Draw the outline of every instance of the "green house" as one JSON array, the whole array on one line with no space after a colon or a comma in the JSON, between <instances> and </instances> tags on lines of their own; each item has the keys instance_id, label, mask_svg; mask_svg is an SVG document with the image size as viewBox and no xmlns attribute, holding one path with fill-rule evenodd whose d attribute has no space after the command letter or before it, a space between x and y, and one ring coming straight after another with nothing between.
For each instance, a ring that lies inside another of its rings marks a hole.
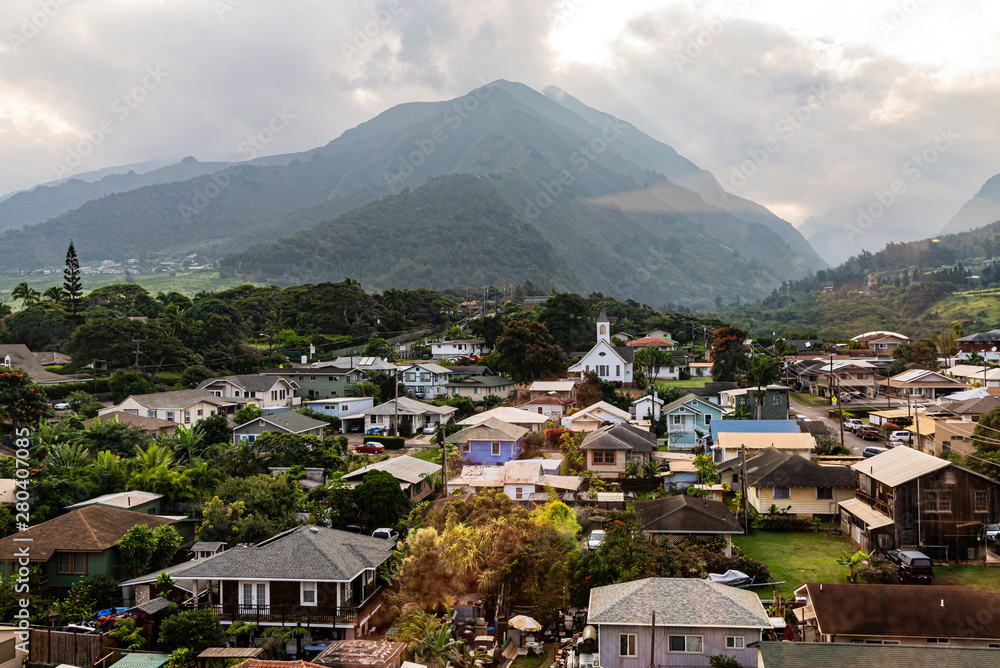
<instances>
[{"instance_id":1,"label":"green house","mask_svg":"<svg viewBox=\"0 0 1000 668\"><path fill-rule=\"evenodd\" d=\"M362 370L358 368L344 368L329 366L320 366L312 367L305 365L287 365L266 370L261 373L267 376L278 376L294 383L299 387L295 391L295 396L307 400L313 400L347 396L351 387L362 380L364 375Z\"/></svg>"},{"instance_id":2,"label":"green house","mask_svg":"<svg viewBox=\"0 0 1000 668\"><path fill-rule=\"evenodd\" d=\"M175 523L177 518L168 518L115 507L93 504L70 512L0 540L0 569L5 580L22 565L40 566L42 570L41 585L45 588L69 588L78 581L105 573L121 581L126 575L124 561L115 545L131 527L141 524L154 528Z\"/></svg>"}]
</instances>

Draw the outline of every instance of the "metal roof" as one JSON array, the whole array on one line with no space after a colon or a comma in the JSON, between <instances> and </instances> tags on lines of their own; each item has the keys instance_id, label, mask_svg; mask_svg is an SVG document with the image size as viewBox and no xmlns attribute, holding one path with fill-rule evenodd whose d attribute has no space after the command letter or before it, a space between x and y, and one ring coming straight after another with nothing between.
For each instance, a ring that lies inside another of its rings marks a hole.
<instances>
[{"instance_id":1,"label":"metal roof","mask_svg":"<svg viewBox=\"0 0 1000 668\"><path fill-rule=\"evenodd\" d=\"M548 416L512 407L500 407L481 413L472 415L456 423L465 426L478 425L492 418L496 418L504 422L515 425L524 424L543 424L551 420Z\"/></svg>"},{"instance_id":2,"label":"metal roof","mask_svg":"<svg viewBox=\"0 0 1000 668\"><path fill-rule=\"evenodd\" d=\"M795 420L713 420L710 425L713 438L722 433L801 433L801 429Z\"/></svg>"},{"instance_id":3,"label":"metal roof","mask_svg":"<svg viewBox=\"0 0 1000 668\"><path fill-rule=\"evenodd\" d=\"M761 449L771 447L779 449L804 450L809 451L815 447L816 442L812 435L807 433L775 433L722 432L717 436L718 446L724 449L739 449L742 445L748 449Z\"/></svg>"},{"instance_id":4,"label":"metal roof","mask_svg":"<svg viewBox=\"0 0 1000 668\"><path fill-rule=\"evenodd\" d=\"M111 668L158 668L168 662L170 658L168 654L152 653L125 653L118 661L111 665Z\"/></svg>"},{"instance_id":5,"label":"metal roof","mask_svg":"<svg viewBox=\"0 0 1000 668\"><path fill-rule=\"evenodd\" d=\"M373 470L382 470L388 472L395 478L412 484L420 481L426 477L441 470L441 465L430 463L414 457L404 455L377 462L341 476L346 480L358 478L363 478L366 473Z\"/></svg>"},{"instance_id":6,"label":"metal roof","mask_svg":"<svg viewBox=\"0 0 1000 668\"><path fill-rule=\"evenodd\" d=\"M858 499L851 499L839 503L842 509L859 518L867 524L869 530L874 529L893 524L893 520L881 512L874 509Z\"/></svg>"},{"instance_id":7,"label":"metal roof","mask_svg":"<svg viewBox=\"0 0 1000 668\"><path fill-rule=\"evenodd\" d=\"M898 446L880 454L853 465L852 468L890 487L894 487L937 470L950 466L950 462L918 451L906 446Z\"/></svg>"}]
</instances>

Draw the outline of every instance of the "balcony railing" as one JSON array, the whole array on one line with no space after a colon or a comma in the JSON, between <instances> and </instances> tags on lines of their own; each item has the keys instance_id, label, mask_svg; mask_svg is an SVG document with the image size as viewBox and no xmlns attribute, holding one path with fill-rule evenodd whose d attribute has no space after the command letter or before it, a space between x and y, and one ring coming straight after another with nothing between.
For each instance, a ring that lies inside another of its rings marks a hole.
<instances>
[{"instance_id":1,"label":"balcony railing","mask_svg":"<svg viewBox=\"0 0 1000 668\"><path fill-rule=\"evenodd\" d=\"M201 607L211 610L222 623L239 621L257 624L302 624L306 625L317 624L354 625L367 604L371 603L381 587L367 586L360 591L360 602L347 601L343 606L313 606L269 604L265 605L243 604L212 604Z\"/></svg>"}]
</instances>

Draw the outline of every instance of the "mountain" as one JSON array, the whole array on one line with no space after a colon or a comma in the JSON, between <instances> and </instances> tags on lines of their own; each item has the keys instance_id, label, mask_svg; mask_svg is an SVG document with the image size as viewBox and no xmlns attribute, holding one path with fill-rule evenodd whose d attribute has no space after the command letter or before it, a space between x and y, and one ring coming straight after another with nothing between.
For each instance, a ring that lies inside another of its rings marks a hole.
<instances>
[{"instance_id":1,"label":"mountain","mask_svg":"<svg viewBox=\"0 0 1000 668\"><path fill-rule=\"evenodd\" d=\"M212 258L231 252L224 269L281 282L342 278L352 256L369 258L372 245L387 253L383 238L407 245L406 263L369 268L370 286L478 284L474 277L508 276L512 267L527 272L510 280L539 279L582 292L597 290L662 303L710 303L715 296L753 298L825 266L794 227L754 203L725 193L712 176L672 150L625 122L591 108L555 88L541 94L519 83L498 81L451 101L399 104L321 147L285 158L282 164L253 164L184 181L154 184L93 199L44 223L0 234L0 268L59 266L68 239L75 236L81 261L200 251ZM525 267L493 248L477 259L475 271L437 256L420 238L433 238L447 250L448 236L436 235L427 211L444 220L462 220L484 240L492 238L470 212L476 212L455 184L471 184L509 217L496 224L521 242L551 250L551 260ZM414 237L403 227L420 220L424 237ZM427 180L456 175L478 177L477 181L447 179L439 184ZM351 210L370 203L379 209L362 217ZM312 244L305 254L291 252L290 244ZM303 232L276 245L241 251ZM339 234L333 245L318 230ZM424 267L423 254L439 261ZM349 234L350 225L366 226Z\"/></svg>"},{"instance_id":2,"label":"mountain","mask_svg":"<svg viewBox=\"0 0 1000 668\"><path fill-rule=\"evenodd\" d=\"M963 205L942 231L942 234L951 234L973 229L1000 220L1000 174L997 174L986 181L977 194Z\"/></svg>"}]
</instances>

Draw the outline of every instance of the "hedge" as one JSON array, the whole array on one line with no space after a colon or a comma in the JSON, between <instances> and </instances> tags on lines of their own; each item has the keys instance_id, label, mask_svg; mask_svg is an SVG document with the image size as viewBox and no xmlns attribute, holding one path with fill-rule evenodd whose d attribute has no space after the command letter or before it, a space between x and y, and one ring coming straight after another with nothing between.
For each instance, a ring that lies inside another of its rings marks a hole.
<instances>
[{"instance_id":1,"label":"hedge","mask_svg":"<svg viewBox=\"0 0 1000 668\"><path fill-rule=\"evenodd\" d=\"M365 443L371 442L383 444L386 450L403 450L405 443L405 438L401 437L376 436L372 435L365 435L364 438Z\"/></svg>"},{"instance_id":2,"label":"hedge","mask_svg":"<svg viewBox=\"0 0 1000 668\"><path fill-rule=\"evenodd\" d=\"M109 379L105 378L99 378L95 381L75 382L56 385L49 385L41 386L42 391L50 401L65 399L72 393L76 391L84 391L91 394L110 393Z\"/></svg>"}]
</instances>

